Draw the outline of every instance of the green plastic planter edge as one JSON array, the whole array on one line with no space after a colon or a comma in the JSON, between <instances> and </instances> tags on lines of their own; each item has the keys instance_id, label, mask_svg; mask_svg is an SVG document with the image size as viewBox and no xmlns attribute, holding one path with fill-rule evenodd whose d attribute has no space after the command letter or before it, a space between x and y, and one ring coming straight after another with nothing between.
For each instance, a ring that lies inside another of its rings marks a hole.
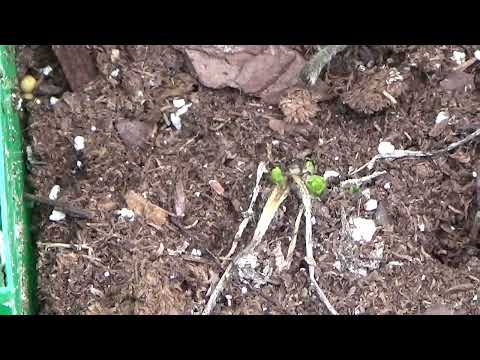
<instances>
[{"instance_id":1,"label":"green plastic planter edge","mask_svg":"<svg viewBox=\"0 0 480 360\"><path fill-rule=\"evenodd\" d=\"M32 244L30 240L30 226L29 219L24 198L25 174L22 139L22 133L18 115L13 106L12 96L16 83L15 47L11 45L0 45L0 150L0 199L2 234L1 245L2 259L0 259L0 315L26 315L35 313L35 290L36 286L35 265Z\"/></svg>"}]
</instances>

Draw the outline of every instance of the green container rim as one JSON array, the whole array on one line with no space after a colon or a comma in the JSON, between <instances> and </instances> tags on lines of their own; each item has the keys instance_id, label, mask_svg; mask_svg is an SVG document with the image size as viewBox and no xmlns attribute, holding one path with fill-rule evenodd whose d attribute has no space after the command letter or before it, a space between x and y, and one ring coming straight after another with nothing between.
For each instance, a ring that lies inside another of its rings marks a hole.
<instances>
[{"instance_id":1,"label":"green container rim","mask_svg":"<svg viewBox=\"0 0 480 360\"><path fill-rule=\"evenodd\" d=\"M0 45L0 189L0 205L2 233L0 240L1 255L0 264L0 315L23 315L34 314L36 307L35 302L36 276L33 246L31 241L29 216L24 198L25 178L25 168L23 152L23 137L18 115L14 108L12 98L17 81L16 75L15 46L11 45Z\"/></svg>"}]
</instances>

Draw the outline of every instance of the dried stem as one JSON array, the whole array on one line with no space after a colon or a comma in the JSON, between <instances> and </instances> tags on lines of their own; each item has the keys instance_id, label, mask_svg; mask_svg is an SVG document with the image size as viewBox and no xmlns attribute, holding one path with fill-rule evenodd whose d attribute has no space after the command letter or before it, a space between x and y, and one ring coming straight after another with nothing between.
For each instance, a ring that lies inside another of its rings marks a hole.
<instances>
[{"instance_id":1,"label":"dried stem","mask_svg":"<svg viewBox=\"0 0 480 360\"><path fill-rule=\"evenodd\" d=\"M286 264L285 270L289 269L293 260L293 255L297 240L302 216L304 212L305 208L302 203L300 207L297 217L295 222L293 235L287 252L286 261L285 260Z\"/></svg>"},{"instance_id":2,"label":"dried stem","mask_svg":"<svg viewBox=\"0 0 480 360\"><path fill-rule=\"evenodd\" d=\"M222 276L216 285L210 296L208 301L202 313L204 315L209 315L213 310L216 304L218 297L225 287L230 276L234 265L239 258L253 251L255 248L261 241L277 211L282 202L287 198L289 191L289 186L276 186L270 195L265 205L259 220L252 239L250 243L238 254L234 258L225 270Z\"/></svg>"},{"instance_id":3,"label":"dried stem","mask_svg":"<svg viewBox=\"0 0 480 360\"><path fill-rule=\"evenodd\" d=\"M455 142L442 149L436 151L428 152L421 151L399 150L394 150L393 152L386 154L378 154L374 156L371 160L350 174L353 175L367 168L372 170L377 160L386 159L393 160L405 158L428 158L438 156L453 150L471 141L480 135L480 128L474 132L463 139L457 142Z\"/></svg>"},{"instance_id":4,"label":"dried stem","mask_svg":"<svg viewBox=\"0 0 480 360\"><path fill-rule=\"evenodd\" d=\"M311 199L310 195L306 186L302 180L298 175L292 175L292 179L293 178L299 190L303 204L305 208L305 220L306 228L305 233L306 253L306 257L305 259L308 265L309 269L309 279L321 301L322 301L332 315L338 315L338 314L334 307L333 307L323 291L318 284L315 278L315 261L313 255L312 226L311 220L312 216L311 209Z\"/></svg>"},{"instance_id":5,"label":"dried stem","mask_svg":"<svg viewBox=\"0 0 480 360\"><path fill-rule=\"evenodd\" d=\"M342 187L352 186L356 186L360 187L360 186L373 180L374 179L387 173L386 171L378 171L371 174L358 179L349 179L341 182L340 185Z\"/></svg>"},{"instance_id":6,"label":"dried stem","mask_svg":"<svg viewBox=\"0 0 480 360\"><path fill-rule=\"evenodd\" d=\"M254 214L253 209L255 203L260 191L260 182L266 170L266 162L260 162L257 168L256 178L256 182L248 210L244 214L244 219L240 224L236 234L235 234L233 242L231 248L228 253L225 257L221 258L222 261L228 260L232 256L236 249L239 241L243 233L249 222L253 217Z\"/></svg>"},{"instance_id":7,"label":"dried stem","mask_svg":"<svg viewBox=\"0 0 480 360\"><path fill-rule=\"evenodd\" d=\"M26 193L24 195L26 199L39 203L43 205L51 206L71 216L80 218L93 219L95 218L95 214L93 212L86 210L73 207L63 202L55 200L52 200L34 195Z\"/></svg>"}]
</instances>

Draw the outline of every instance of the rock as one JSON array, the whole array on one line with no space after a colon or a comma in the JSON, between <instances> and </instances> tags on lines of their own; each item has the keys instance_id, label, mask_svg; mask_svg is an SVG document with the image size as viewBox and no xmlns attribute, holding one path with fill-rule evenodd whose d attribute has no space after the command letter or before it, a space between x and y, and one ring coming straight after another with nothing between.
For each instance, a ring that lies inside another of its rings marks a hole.
<instances>
[{"instance_id":1,"label":"rock","mask_svg":"<svg viewBox=\"0 0 480 360\"><path fill-rule=\"evenodd\" d=\"M421 314L422 315L453 315L455 314L454 310L450 309L448 306L441 304L435 304L437 305L433 305Z\"/></svg>"},{"instance_id":2,"label":"rock","mask_svg":"<svg viewBox=\"0 0 480 360\"><path fill-rule=\"evenodd\" d=\"M301 54L289 46L275 45L259 46L255 45L188 45L184 46L173 46L184 53L193 71L204 86L216 89L230 87L239 89L245 93L262 98L266 103L277 104L281 96L290 88L301 83L300 74L306 61Z\"/></svg>"},{"instance_id":3,"label":"rock","mask_svg":"<svg viewBox=\"0 0 480 360\"><path fill-rule=\"evenodd\" d=\"M86 85L92 81L97 77L98 73L94 59L89 50L84 45L52 45L52 48L56 55L61 65L66 78L70 87L74 92L78 92L84 89Z\"/></svg>"},{"instance_id":4,"label":"rock","mask_svg":"<svg viewBox=\"0 0 480 360\"><path fill-rule=\"evenodd\" d=\"M152 123L134 120L132 121L126 120L122 120L115 123L115 127L120 137L127 145L132 147L136 146L141 147L145 146L148 141L155 135L155 131L156 129L155 124Z\"/></svg>"},{"instance_id":5,"label":"rock","mask_svg":"<svg viewBox=\"0 0 480 360\"><path fill-rule=\"evenodd\" d=\"M386 155L391 153L395 151L395 148L393 144L389 142L381 142L378 146L378 153L381 155Z\"/></svg>"},{"instance_id":6,"label":"rock","mask_svg":"<svg viewBox=\"0 0 480 360\"><path fill-rule=\"evenodd\" d=\"M444 89L450 91L460 91L458 90L464 91L469 88L473 88L474 82L474 74L469 74L462 71L455 71L450 74L445 79L440 82L440 86Z\"/></svg>"}]
</instances>

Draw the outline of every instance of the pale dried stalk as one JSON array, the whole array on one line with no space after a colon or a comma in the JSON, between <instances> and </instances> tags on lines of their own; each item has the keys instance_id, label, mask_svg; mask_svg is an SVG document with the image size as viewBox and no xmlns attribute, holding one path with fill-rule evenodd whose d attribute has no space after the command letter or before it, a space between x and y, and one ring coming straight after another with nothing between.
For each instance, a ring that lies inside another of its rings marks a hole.
<instances>
[{"instance_id":1,"label":"pale dried stalk","mask_svg":"<svg viewBox=\"0 0 480 360\"><path fill-rule=\"evenodd\" d=\"M287 186L275 186L266 203L264 207L253 236L252 240L242 252L244 254L252 252L260 243L269 226L282 202L287 198L290 188Z\"/></svg>"},{"instance_id":2,"label":"pale dried stalk","mask_svg":"<svg viewBox=\"0 0 480 360\"><path fill-rule=\"evenodd\" d=\"M298 236L298 232L300 227L301 219L304 212L305 208L302 203L300 207L295 223L294 228L292 239L289 245L286 258L286 265L285 270L289 269L293 260L293 255L297 240Z\"/></svg>"},{"instance_id":3,"label":"pale dried stalk","mask_svg":"<svg viewBox=\"0 0 480 360\"><path fill-rule=\"evenodd\" d=\"M222 276L219 280L211 294L207 303L202 313L202 315L210 315L213 310L216 304L216 301L218 297L225 287L226 284L229 277L230 277L231 271L233 267L233 262L231 262L227 267L224 272Z\"/></svg>"},{"instance_id":4,"label":"pale dried stalk","mask_svg":"<svg viewBox=\"0 0 480 360\"><path fill-rule=\"evenodd\" d=\"M315 263L313 255L312 226L311 220L312 216L311 209L311 198L309 194L308 190L306 186L302 180L298 175L291 175L296 184L299 190L303 204L305 208L305 221L306 227L305 233L306 253L306 257L305 259L308 265L309 271L309 278L311 283L315 289L317 294L332 315L338 315L338 314L334 307L333 307L323 291L318 284L315 278Z\"/></svg>"},{"instance_id":5,"label":"pale dried stalk","mask_svg":"<svg viewBox=\"0 0 480 360\"><path fill-rule=\"evenodd\" d=\"M371 174L358 179L349 179L341 182L340 185L342 187L353 186L357 186L359 187L365 183L367 183L374 179L387 173L386 171L378 171Z\"/></svg>"},{"instance_id":6,"label":"pale dried stalk","mask_svg":"<svg viewBox=\"0 0 480 360\"><path fill-rule=\"evenodd\" d=\"M225 287L234 265L238 259L254 250L256 246L260 243L279 207L283 201L287 198L289 191L289 186L275 186L264 207L251 241L240 253L236 255L232 261L225 270L222 276L216 285L201 315L209 315L213 310L216 304L218 297Z\"/></svg>"},{"instance_id":7,"label":"pale dried stalk","mask_svg":"<svg viewBox=\"0 0 480 360\"><path fill-rule=\"evenodd\" d=\"M394 160L404 158L427 158L437 156L445 153L455 149L471 141L480 135L480 129L478 129L461 140L453 143L442 149L436 151L428 152L421 151L399 150L395 150L388 154L377 154L368 162L350 174L353 175L361 171L366 168L372 170L377 160L385 159Z\"/></svg>"},{"instance_id":8,"label":"pale dried stalk","mask_svg":"<svg viewBox=\"0 0 480 360\"><path fill-rule=\"evenodd\" d=\"M92 250L92 248L86 245L75 244L59 243L53 243L37 242L37 245L43 246L47 249L52 248L60 248L78 250L76 251L84 250L88 250L88 251Z\"/></svg>"},{"instance_id":9,"label":"pale dried stalk","mask_svg":"<svg viewBox=\"0 0 480 360\"><path fill-rule=\"evenodd\" d=\"M260 184L261 178L262 180L263 175L266 171L266 162L260 162L257 168L256 178L256 182L248 210L244 214L245 217L240 224L236 234L235 234L233 242L231 248L228 253L225 257L221 258L222 261L228 260L232 256L236 249L239 241L244 231L254 214L253 209L255 203L261 189Z\"/></svg>"}]
</instances>

